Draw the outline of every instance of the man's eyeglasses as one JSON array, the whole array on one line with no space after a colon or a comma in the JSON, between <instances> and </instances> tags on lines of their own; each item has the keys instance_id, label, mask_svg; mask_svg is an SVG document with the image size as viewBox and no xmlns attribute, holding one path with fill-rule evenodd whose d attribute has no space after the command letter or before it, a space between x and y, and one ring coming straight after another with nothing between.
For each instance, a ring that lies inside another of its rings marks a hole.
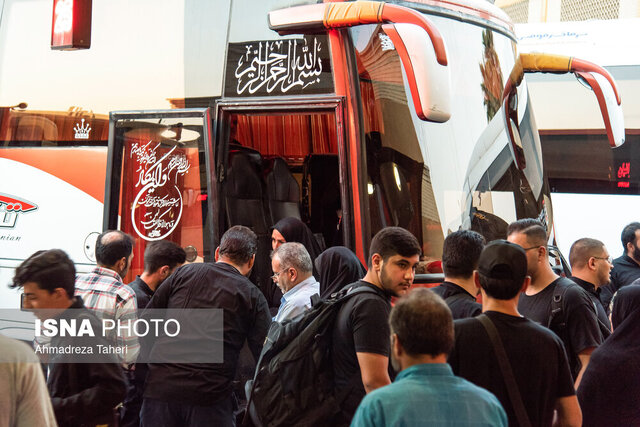
<instances>
[{"instance_id":1,"label":"man's eyeglasses","mask_svg":"<svg viewBox=\"0 0 640 427\"><path fill-rule=\"evenodd\" d=\"M271 278L273 282L277 282L279 278L279 277L286 269L274 274L271 277Z\"/></svg>"},{"instance_id":2,"label":"man's eyeglasses","mask_svg":"<svg viewBox=\"0 0 640 427\"><path fill-rule=\"evenodd\" d=\"M613 264L613 260L611 256L605 257L599 257L593 256L592 258L603 260L606 260L609 264Z\"/></svg>"},{"instance_id":3,"label":"man's eyeglasses","mask_svg":"<svg viewBox=\"0 0 640 427\"><path fill-rule=\"evenodd\" d=\"M533 249L537 249L543 246L539 245L538 246L534 246L527 248L521 248L526 252Z\"/></svg>"}]
</instances>

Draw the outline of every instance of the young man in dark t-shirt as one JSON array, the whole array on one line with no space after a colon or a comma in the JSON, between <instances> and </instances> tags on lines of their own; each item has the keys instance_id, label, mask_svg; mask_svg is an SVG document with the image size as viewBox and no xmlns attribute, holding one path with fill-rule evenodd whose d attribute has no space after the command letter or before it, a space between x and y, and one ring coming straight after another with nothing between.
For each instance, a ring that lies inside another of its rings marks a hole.
<instances>
[{"instance_id":1,"label":"young man in dark t-shirt","mask_svg":"<svg viewBox=\"0 0 640 427\"><path fill-rule=\"evenodd\" d=\"M581 425L581 414L562 342L553 332L520 315L517 310L520 293L526 289L530 282L527 272L527 260L524 250L518 246L503 240L498 240L487 245L480 257L478 269L474 274L474 280L482 293L484 314L493 324L504 347L529 423L534 426L552 426L554 410L558 411L559 425L576 426ZM448 360L454 373L492 392L502 404L507 414L510 426L520 425L492 342L485 328L477 318L455 320L455 347Z\"/></svg>"},{"instance_id":2,"label":"young man in dark t-shirt","mask_svg":"<svg viewBox=\"0 0 640 427\"><path fill-rule=\"evenodd\" d=\"M408 231L399 227L388 227L375 234L371 244L368 271L364 278L350 286L354 287L367 286L375 292L364 292L349 299L340 309L337 316L332 339L332 355L336 392L338 396L346 393L347 397L341 405L341 412L335 422L338 426L348 424L365 394L391 382L389 374L390 332L388 321L391 297L405 295L413 282L421 250L418 240Z\"/></svg>"},{"instance_id":3,"label":"young man in dark t-shirt","mask_svg":"<svg viewBox=\"0 0 640 427\"><path fill-rule=\"evenodd\" d=\"M531 278L531 284L519 300L518 311L524 316L542 325L547 326L563 340L576 388L588 364L591 352L603 341L594 307L585 291L567 278L560 277L554 273L549 262L547 246L547 233L541 222L534 219L528 218L519 220L509 225L507 240L521 246L527 255L527 273ZM551 322L553 300L556 287L565 288L559 290L561 311Z\"/></svg>"},{"instance_id":4,"label":"young man in dark t-shirt","mask_svg":"<svg viewBox=\"0 0 640 427\"><path fill-rule=\"evenodd\" d=\"M451 311L454 319L474 317L482 313L482 307L476 300L477 290L473 278L473 272L477 266L478 259L485 244L485 238L475 231L467 230L459 230L448 235L444 242L443 248L442 263L446 281L431 290L444 299Z\"/></svg>"}]
</instances>

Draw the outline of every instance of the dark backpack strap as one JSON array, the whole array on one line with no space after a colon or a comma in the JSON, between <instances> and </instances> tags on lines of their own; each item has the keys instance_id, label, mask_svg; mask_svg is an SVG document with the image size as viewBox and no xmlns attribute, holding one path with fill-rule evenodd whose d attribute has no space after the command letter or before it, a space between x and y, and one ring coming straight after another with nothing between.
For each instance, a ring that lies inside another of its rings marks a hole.
<instances>
[{"instance_id":1,"label":"dark backpack strap","mask_svg":"<svg viewBox=\"0 0 640 427\"><path fill-rule=\"evenodd\" d=\"M566 325L566 321L563 317L564 313L562 305L564 299L564 295L568 286L569 285L565 282L570 279L561 280L556 284L553 293L551 303L551 312L547 324L547 328L551 329L551 326L554 321L558 328L559 329L555 332L559 335Z\"/></svg>"},{"instance_id":2,"label":"dark backpack strap","mask_svg":"<svg viewBox=\"0 0 640 427\"><path fill-rule=\"evenodd\" d=\"M494 324L488 316L483 314L476 317L485 329L492 343L505 384L511 402L519 425L522 427L532 427L528 416L520 393L514 377L512 369L501 339Z\"/></svg>"}]
</instances>

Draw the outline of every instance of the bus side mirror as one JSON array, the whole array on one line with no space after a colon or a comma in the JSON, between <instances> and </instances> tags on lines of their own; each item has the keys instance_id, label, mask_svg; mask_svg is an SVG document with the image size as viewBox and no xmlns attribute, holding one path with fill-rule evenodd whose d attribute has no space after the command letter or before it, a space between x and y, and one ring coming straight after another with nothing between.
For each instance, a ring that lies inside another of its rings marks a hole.
<instances>
[{"instance_id":1,"label":"bus side mirror","mask_svg":"<svg viewBox=\"0 0 640 427\"><path fill-rule=\"evenodd\" d=\"M620 97L613 77L603 68L591 62L570 57L536 53L519 54L503 92L503 116L505 124L505 128L516 167L521 170L527 167L520 138L517 114L517 86L521 83L524 73L542 72L559 73L574 73L580 82L593 91L598 101L610 146L613 148L621 146L625 140L625 130Z\"/></svg>"},{"instance_id":2,"label":"bus side mirror","mask_svg":"<svg viewBox=\"0 0 640 427\"><path fill-rule=\"evenodd\" d=\"M625 140L625 131L623 114L621 106L617 99L614 87L605 76L599 73L586 71L575 73L578 80L593 91L598 101L607 133L607 136L611 147L614 148L621 146Z\"/></svg>"},{"instance_id":3,"label":"bus side mirror","mask_svg":"<svg viewBox=\"0 0 640 427\"><path fill-rule=\"evenodd\" d=\"M447 121L451 116L450 99L450 74L447 66L438 63L434 47L426 31L418 26L410 24L386 24L381 27L391 40L402 62L408 82L417 116L422 120L442 123Z\"/></svg>"}]
</instances>

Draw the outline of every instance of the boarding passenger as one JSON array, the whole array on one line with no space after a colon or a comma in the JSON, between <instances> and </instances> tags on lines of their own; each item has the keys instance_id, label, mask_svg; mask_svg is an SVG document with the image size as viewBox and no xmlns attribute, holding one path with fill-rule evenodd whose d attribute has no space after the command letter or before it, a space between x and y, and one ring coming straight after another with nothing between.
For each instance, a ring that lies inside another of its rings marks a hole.
<instances>
[{"instance_id":1,"label":"boarding passenger","mask_svg":"<svg viewBox=\"0 0 640 427\"><path fill-rule=\"evenodd\" d=\"M623 255L613 260L613 268L611 272L611 279L609 284L603 286L601 294L602 303L609 314L610 303L614 294L622 287L631 284L636 280L640 278L640 222L633 222L625 226L621 234L621 241L623 248Z\"/></svg>"},{"instance_id":2,"label":"boarding passenger","mask_svg":"<svg viewBox=\"0 0 640 427\"><path fill-rule=\"evenodd\" d=\"M343 246L336 246L327 249L323 252L316 259L314 264L318 273L318 280L320 284L320 294L321 298L326 298L338 291L347 285L355 282L363 278L366 273L366 270L358 258L350 249Z\"/></svg>"},{"instance_id":3,"label":"boarding passenger","mask_svg":"<svg viewBox=\"0 0 640 427\"><path fill-rule=\"evenodd\" d=\"M142 274L137 276L135 280L129 285L136 295L137 306L139 311L143 310L147 305L158 286L168 278L176 268L184 264L186 258L186 254L183 248L172 242L167 240L161 240L159 241L151 242L146 246L144 254L144 270Z\"/></svg>"},{"instance_id":4,"label":"boarding passenger","mask_svg":"<svg viewBox=\"0 0 640 427\"><path fill-rule=\"evenodd\" d=\"M572 374L577 389L584 370L588 364L591 352L604 341L598 325L597 315L587 292L570 280L555 274L550 265L547 247L547 233L541 222L535 219L527 218L511 223L508 229L508 241L520 245L527 255L527 275L531 277L531 283L518 301L518 311L524 316L549 328L561 338L564 344Z\"/></svg>"},{"instance_id":5,"label":"boarding passenger","mask_svg":"<svg viewBox=\"0 0 640 427\"><path fill-rule=\"evenodd\" d=\"M619 290L614 298L611 319L614 333L598 348L594 351L578 391L578 396L583 412L585 427L616 426L640 426L640 285L628 285Z\"/></svg>"},{"instance_id":6,"label":"boarding passenger","mask_svg":"<svg viewBox=\"0 0 640 427\"><path fill-rule=\"evenodd\" d=\"M391 307L391 296L405 296L413 282L421 251L418 241L409 231L399 227L387 227L378 232L371 241L368 270L363 279L353 284L353 287L367 286L376 292L364 292L352 297L340 307L336 319L332 339L332 357L336 391L336 395L343 395L346 391L348 396L341 404L341 411L336 422L337 426L348 424L361 400L368 393L391 382L389 373L390 335L388 320Z\"/></svg>"},{"instance_id":7,"label":"boarding passenger","mask_svg":"<svg viewBox=\"0 0 640 427\"><path fill-rule=\"evenodd\" d=\"M600 296L601 287L610 282L610 273L613 266L611 257L604 244L599 240L588 238L582 238L573 243L570 250L569 259L572 270L572 275L571 280L575 282L587 292L592 302L597 313L598 321L601 333L605 339L611 334L611 325L605 309L601 301Z\"/></svg>"},{"instance_id":8,"label":"boarding passenger","mask_svg":"<svg viewBox=\"0 0 640 427\"><path fill-rule=\"evenodd\" d=\"M31 348L24 343L0 335L0 386L0 427L25 426L53 427L57 425L39 359Z\"/></svg>"},{"instance_id":9,"label":"boarding passenger","mask_svg":"<svg viewBox=\"0 0 640 427\"><path fill-rule=\"evenodd\" d=\"M223 352L223 362L214 364L190 363L179 363L149 364L149 373L146 380L141 418L141 426L235 426L232 386L240 351L246 341L256 361L260 353L271 319L267 303L259 289L247 278L254 264L257 247L257 238L254 232L243 226L234 226L225 232L215 253L215 263L195 263L182 266L158 288L147 308L223 309L223 342L219 342L219 331L214 327L202 327L203 339L219 346Z\"/></svg>"},{"instance_id":10,"label":"boarding passenger","mask_svg":"<svg viewBox=\"0 0 640 427\"><path fill-rule=\"evenodd\" d=\"M90 311L85 308L81 298L74 295L75 266L65 253L58 249L38 251L25 260L16 270L13 280L13 287L23 287L26 308L33 309L37 317L41 320L53 319L79 325L88 322L94 334L57 334L52 338L49 347L49 373L47 383L56 419L60 426L107 425L114 425L114 407L122 402L125 392L125 383L121 369L114 354L98 354L101 348L108 347L108 342L98 331L102 329L99 321ZM77 349L70 353L65 353L67 348Z\"/></svg>"},{"instance_id":11,"label":"boarding passenger","mask_svg":"<svg viewBox=\"0 0 640 427\"><path fill-rule=\"evenodd\" d=\"M288 217L282 219L275 224L272 229L272 249L274 250L283 243L290 242L297 242L302 244L307 250L313 262L321 253L320 245L311 231L300 219L293 217Z\"/></svg>"},{"instance_id":12,"label":"boarding passenger","mask_svg":"<svg viewBox=\"0 0 640 427\"><path fill-rule=\"evenodd\" d=\"M455 376L447 362L447 357L454 344L453 320L449 309L444 301L430 290L418 288L410 292L408 296L400 298L390 313L391 345L391 360L395 370L400 372L393 383L373 391L362 400L351 423L351 427L378 426L482 425L487 426L507 426L507 416L498 399L491 393L462 378Z\"/></svg>"},{"instance_id":13,"label":"boarding passenger","mask_svg":"<svg viewBox=\"0 0 640 427\"><path fill-rule=\"evenodd\" d=\"M185 262L186 256L184 249L169 240L152 241L146 246L144 254L144 271L129 285L135 293L139 314L147 306L155 291L175 270ZM126 372L128 383L126 395L122 410L121 427L134 427L140 425L139 414L142 406L144 382L146 378L147 368L146 363L138 363L135 369Z\"/></svg>"},{"instance_id":14,"label":"boarding passenger","mask_svg":"<svg viewBox=\"0 0 640 427\"><path fill-rule=\"evenodd\" d=\"M311 308L311 296L319 294L319 284L313 275L313 265L308 252L302 244L295 242L281 244L273 253L272 260L273 279L283 294L280 306L276 315L273 320L277 322L281 322L287 319L291 319Z\"/></svg>"},{"instance_id":15,"label":"boarding passenger","mask_svg":"<svg viewBox=\"0 0 640 427\"><path fill-rule=\"evenodd\" d=\"M470 230L459 230L448 235L444 241L442 259L443 270L445 275L443 283L431 290L443 298L451 310L454 319L478 316L482 311L482 306L475 300L479 291L474 282L473 273L477 266L478 259L485 244L485 239L481 234Z\"/></svg>"},{"instance_id":16,"label":"boarding passenger","mask_svg":"<svg viewBox=\"0 0 640 427\"><path fill-rule=\"evenodd\" d=\"M82 299L86 308L90 310L100 319L109 319L121 324L128 324L134 322L137 318L137 304L135 294L131 288L123 283L123 279L126 275L132 262L134 241L132 237L120 230L107 230L98 236L95 251L97 266L89 273L76 276L75 295ZM128 369L135 362L139 351L139 346L137 338L131 329L122 329L118 334L115 329L107 338L114 344L127 350L121 355L121 360Z\"/></svg>"},{"instance_id":17,"label":"boarding passenger","mask_svg":"<svg viewBox=\"0 0 640 427\"><path fill-rule=\"evenodd\" d=\"M579 426L581 421L580 411L562 342L553 332L520 315L518 311L518 300L532 281L527 274L527 258L524 248L503 240L498 240L488 244L482 252L474 279L482 294L484 314L474 318L462 319L454 321L455 344L449 360L454 373L493 393L501 402L507 414L510 426L551 426L556 409L559 425Z\"/></svg>"}]
</instances>

